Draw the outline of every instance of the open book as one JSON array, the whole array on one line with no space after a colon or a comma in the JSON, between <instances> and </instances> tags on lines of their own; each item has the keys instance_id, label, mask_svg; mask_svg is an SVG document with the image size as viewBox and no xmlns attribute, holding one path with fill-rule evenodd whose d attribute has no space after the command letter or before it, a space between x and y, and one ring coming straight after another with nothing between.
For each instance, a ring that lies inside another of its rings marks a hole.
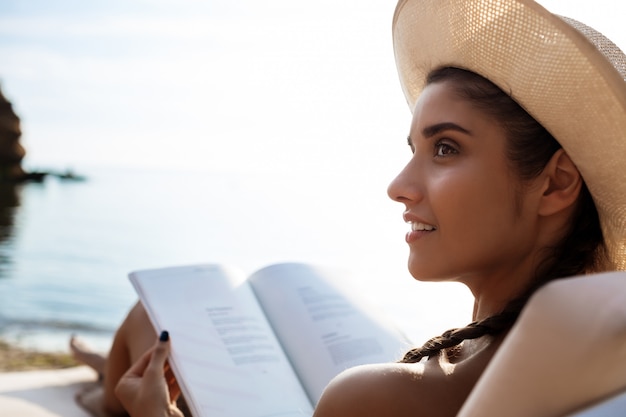
<instances>
[{"instance_id":1,"label":"open book","mask_svg":"<svg viewBox=\"0 0 626 417\"><path fill-rule=\"evenodd\" d=\"M217 265L196 265L131 272L130 278L157 331L168 330L172 341L171 366L194 417L232 417L307 416L311 414L324 388L333 377L345 369L360 364L396 361L408 347L406 337L380 317L375 317L367 306L355 298L354 291L342 291L335 283L342 279L337 273L303 264L285 263L266 267L246 278L240 271Z\"/></svg>"}]
</instances>

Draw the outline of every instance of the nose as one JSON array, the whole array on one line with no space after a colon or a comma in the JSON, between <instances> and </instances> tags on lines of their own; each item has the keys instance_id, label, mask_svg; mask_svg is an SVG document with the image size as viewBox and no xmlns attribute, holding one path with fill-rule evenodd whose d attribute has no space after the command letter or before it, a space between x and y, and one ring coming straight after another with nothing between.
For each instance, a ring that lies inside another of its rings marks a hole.
<instances>
[{"instance_id":1,"label":"nose","mask_svg":"<svg viewBox=\"0 0 626 417\"><path fill-rule=\"evenodd\" d=\"M415 159L412 159L388 186L387 191L389 197L395 201L406 204L419 201L422 197L423 194L419 180L418 166Z\"/></svg>"}]
</instances>

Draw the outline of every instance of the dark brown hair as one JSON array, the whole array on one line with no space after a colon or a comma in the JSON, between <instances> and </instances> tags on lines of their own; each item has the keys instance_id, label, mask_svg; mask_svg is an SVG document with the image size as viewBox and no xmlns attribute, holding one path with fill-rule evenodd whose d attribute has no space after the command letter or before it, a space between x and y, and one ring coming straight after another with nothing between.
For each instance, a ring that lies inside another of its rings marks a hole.
<instances>
[{"instance_id":1,"label":"dark brown hair","mask_svg":"<svg viewBox=\"0 0 626 417\"><path fill-rule=\"evenodd\" d=\"M406 353L401 362L419 362L422 358L431 356L460 344L463 340L477 338L487 335L496 335L509 329L513 325L522 309L532 294L545 283L557 279L598 270L604 251L604 244L597 211L587 187L583 184L571 221L570 227L557 247L547 248L544 261L538 266L531 284L520 296L509 302L500 313L480 321L474 322L462 328L448 330L441 335L428 340L422 347L413 349ZM427 77L426 85L446 81L452 82L456 92L459 96L492 117L504 128L507 136L507 157L513 171L523 184L539 175L553 155L561 146L550 133L506 93L486 78L467 70L449 67L433 70Z\"/></svg>"}]
</instances>

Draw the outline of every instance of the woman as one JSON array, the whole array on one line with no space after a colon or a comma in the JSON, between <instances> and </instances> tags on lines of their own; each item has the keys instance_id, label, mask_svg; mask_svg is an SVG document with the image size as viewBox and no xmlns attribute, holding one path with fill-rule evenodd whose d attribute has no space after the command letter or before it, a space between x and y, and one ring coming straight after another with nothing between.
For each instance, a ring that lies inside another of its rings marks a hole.
<instances>
[{"instance_id":1,"label":"woman","mask_svg":"<svg viewBox=\"0 0 626 417\"><path fill-rule=\"evenodd\" d=\"M552 15L530 0L400 0L393 22L394 48L402 86L413 115L408 138L413 158L387 189L391 198L405 205L404 220L411 225L406 240L410 250L408 268L416 279L428 281L460 281L469 287L475 298L473 322L465 328L450 331L407 353L400 363L356 367L341 374L330 383L315 410L318 416L384 415L389 416L455 416L533 293L546 283L565 277L626 268L626 182L619 175L626 153L626 58L614 45L588 28ZM174 379L166 373L167 334L162 334L161 341L127 372L116 387L117 396L133 417L182 415L172 402L179 393ZM596 48L582 33L600 42Z\"/></svg>"}]
</instances>

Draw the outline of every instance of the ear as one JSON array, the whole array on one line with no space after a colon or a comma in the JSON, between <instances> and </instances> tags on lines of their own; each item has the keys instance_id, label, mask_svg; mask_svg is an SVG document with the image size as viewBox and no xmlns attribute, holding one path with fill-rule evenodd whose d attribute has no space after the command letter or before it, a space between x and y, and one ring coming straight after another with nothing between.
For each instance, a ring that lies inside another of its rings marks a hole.
<instances>
[{"instance_id":1,"label":"ear","mask_svg":"<svg viewBox=\"0 0 626 417\"><path fill-rule=\"evenodd\" d=\"M580 193L583 181L581 176L577 168L569 156L563 149L559 149L551 158L542 173L543 181L543 192L539 207L539 214L545 216L555 214L572 206L576 201Z\"/></svg>"}]
</instances>

